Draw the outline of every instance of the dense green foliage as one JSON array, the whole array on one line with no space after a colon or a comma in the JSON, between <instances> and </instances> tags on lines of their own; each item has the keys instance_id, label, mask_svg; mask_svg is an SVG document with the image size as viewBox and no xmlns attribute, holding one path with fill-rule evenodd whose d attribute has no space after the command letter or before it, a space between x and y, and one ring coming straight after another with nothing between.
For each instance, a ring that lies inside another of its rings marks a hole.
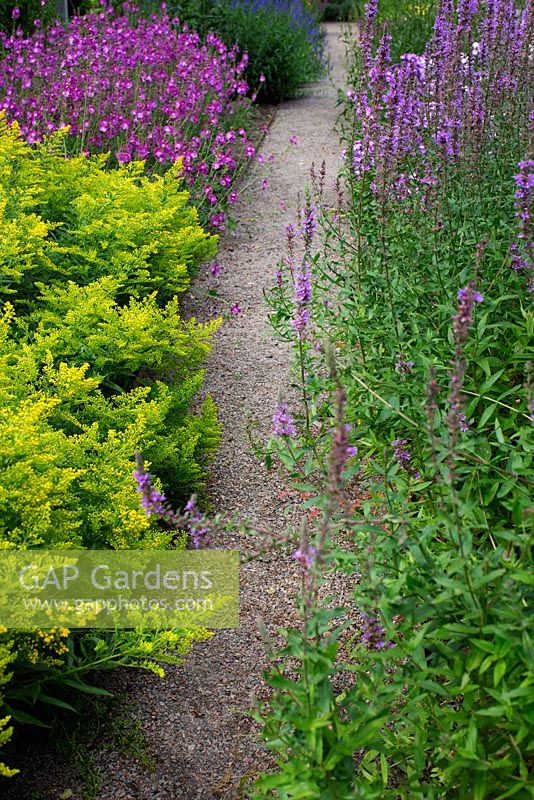
<instances>
[{"instance_id":1,"label":"dense green foliage","mask_svg":"<svg viewBox=\"0 0 534 800\"><path fill-rule=\"evenodd\" d=\"M26 33L30 33L37 28L52 22L57 16L55 4L54 0L48 0L44 4L39 0L2 0L0 3L0 31L4 32L8 34L20 28Z\"/></svg>"},{"instance_id":2,"label":"dense green foliage","mask_svg":"<svg viewBox=\"0 0 534 800\"><path fill-rule=\"evenodd\" d=\"M359 12L358 3L353 0L329 0L324 5L324 9L322 13L322 18L326 21L353 21L357 17Z\"/></svg>"},{"instance_id":3,"label":"dense green foliage","mask_svg":"<svg viewBox=\"0 0 534 800\"><path fill-rule=\"evenodd\" d=\"M379 20L384 30L391 31L393 36L392 47L392 57L395 62L404 53L422 53L431 34L438 6L438 0L379 0Z\"/></svg>"},{"instance_id":4,"label":"dense green foliage","mask_svg":"<svg viewBox=\"0 0 534 800\"><path fill-rule=\"evenodd\" d=\"M437 0L379 0L379 21L384 30L391 30L394 34L392 52L394 59L407 52L422 53L431 32L437 7ZM331 20L344 21L361 21L364 16L365 6L365 0L330 0L323 5L322 18L327 21Z\"/></svg>"},{"instance_id":5,"label":"dense green foliage","mask_svg":"<svg viewBox=\"0 0 534 800\"><path fill-rule=\"evenodd\" d=\"M347 99L345 190L334 209L327 207L318 176L313 177L314 195L304 212L304 256L299 266L295 259L295 241L272 298L272 323L286 338L295 338L295 358L302 399L300 435L278 430L278 453L300 489L315 493L307 503L323 513L298 552L305 576L302 630L285 631L286 646L273 654L272 702L263 709L264 735L278 759L279 771L259 781L255 797L500 800L533 797L534 681L532 547L534 530L532 501L534 316L532 312L531 212L534 163L528 159L532 86L525 77L532 69L532 18L510 15L500 1L487 9L498 16L494 27L479 17L462 18L445 2L424 60L406 59L392 68L386 38L373 47L373 19L367 26L358 81ZM318 601L317 586L326 567L354 582L354 605L339 612ZM314 214L311 202L321 209L322 238L313 250Z\"/></svg>"},{"instance_id":6,"label":"dense green foliage","mask_svg":"<svg viewBox=\"0 0 534 800\"><path fill-rule=\"evenodd\" d=\"M295 96L302 85L315 79L321 74L322 68L320 46L320 33L315 25L310 31L310 23L292 19L292 11L283 6L279 9L275 3L238 3L231 5L221 0L214 4L210 17L210 25L225 42L238 44L240 51L248 53L247 79L250 86L259 88L258 99L267 102L275 102ZM262 74L265 78L265 84L260 83Z\"/></svg>"},{"instance_id":7,"label":"dense green foliage","mask_svg":"<svg viewBox=\"0 0 534 800\"><path fill-rule=\"evenodd\" d=\"M293 2L285 0L173 0L166 4L169 12L204 36L209 32L216 34L229 46L238 45L240 53L247 53L248 63L245 74L248 83L260 101L272 103L295 96L303 84L314 80L322 73L324 66L322 59L322 34L320 30L316 10L301 0ZM154 9L155 3L145 3L141 6L147 11Z\"/></svg>"}]
</instances>

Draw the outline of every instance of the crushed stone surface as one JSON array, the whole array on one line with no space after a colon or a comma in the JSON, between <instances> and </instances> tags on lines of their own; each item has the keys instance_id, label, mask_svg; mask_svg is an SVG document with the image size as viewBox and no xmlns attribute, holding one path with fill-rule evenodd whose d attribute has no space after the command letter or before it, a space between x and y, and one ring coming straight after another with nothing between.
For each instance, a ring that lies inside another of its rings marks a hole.
<instances>
[{"instance_id":1,"label":"crushed stone surface","mask_svg":"<svg viewBox=\"0 0 534 800\"><path fill-rule=\"evenodd\" d=\"M210 492L215 510L281 533L289 522L298 523L299 499L275 469L268 471L252 450L247 430L252 425L254 437L265 444L271 432L273 408L279 397L291 398L290 350L288 344L276 340L268 324L264 292L274 285L277 263L285 254L285 225L294 220L313 161L317 171L326 162L326 195L333 193L333 181L339 170L340 146L335 127L337 94L344 82L343 25L332 23L325 25L331 67L329 76L307 88L303 97L280 104L260 149L267 163L254 165L235 208L236 229L222 237L218 260L223 269L215 279L207 266L194 282L186 302L185 312L201 320L227 315L216 336L206 372L205 389L216 402L223 431L221 448L211 469ZM269 632L297 623L294 598L300 587L299 567L291 557L292 547L284 547L241 566L240 628L218 632L207 642L194 645L183 665L167 667L164 680L142 671L118 671L106 678L106 685L132 705L130 713L138 719L155 768L151 771L127 755L102 748L92 754L103 779L96 800L232 800L247 796L247 787L271 761L262 744L258 728L249 715L252 695L267 697L261 671L267 667L264 644L257 625L261 616ZM6 800L54 800L83 798L80 782L51 760L50 753L36 751L24 767L24 776L10 780ZM224 533L211 544L252 552L258 545L258 538ZM237 317L228 313L234 302L243 310ZM268 179L268 188L262 189L263 178ZM299 144L289 142L296 135Z\"/></svg>"}]
</instances>

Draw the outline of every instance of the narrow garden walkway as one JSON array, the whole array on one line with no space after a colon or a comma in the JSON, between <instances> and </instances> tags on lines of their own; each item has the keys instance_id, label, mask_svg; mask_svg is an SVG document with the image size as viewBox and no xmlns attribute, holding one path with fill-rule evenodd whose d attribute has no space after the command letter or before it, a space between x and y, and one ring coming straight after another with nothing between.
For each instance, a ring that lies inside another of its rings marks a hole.
<instances>
[{"instance_id":1,"label":"narrow garden walkway","mask_svg":"<svg viewBox=\"0 0 534 800\"><path fill-rule=\"evenodd\" d=\"M210 491L215 511L282 532L289 518L298 519L298 503L275 470L268 472L252 453L247 428L251 422L258 440L265 442L271 431L273 406L280 397L290 394L290 348L275 340L269 328L263 292L274 284L277 263L285 253L285 225L294 221L299 197L308 181L312 162L318 172L324 160L326 168L326 194L333 191L333 182L339 167L339 140L335 132L337 89L344 84L342 25L334 22L326 26L331 71L328 77L310 87L304 97L280 105L261 148L268 167L256 163L234 211L238 229L223 238L218 260L223 268L216 279L208 270L195 281L186 303L186 312L202 320L226 314L235 302L243 311L225 321L217 334L204 385L217 404L223 432L222 443L211 473ZM266 697L261 671L266 667L265 649L257 626L260 616L270 631L296 623L294 600L300 581L299 569L287 548L244 565L241 575L240 629L221 631L206 643L194 646L185 664L168 668L165 680L143 672L116 671L108 680L129 714L138 719L154 767L153 771L124 754L103 748L94 753L87 770L99 769L104 780L94 796L101 800L238 800L261 770L269 766L269 755L261 746L256 727L248 715L252 694ZM18 797L81 800L82 787L45 754L35 753L34 766L22 780ZM254 551L259 541L242 541L236 533L214 541L212 546ZM268 188L262 188L263 179L268 179ZM216 288L216 299L207 293Z\"/></svg>"},{"instance_id":2,"label":"narrow garden walkway","mask_svg":"<svg viewBox=\"0 0 534 800\"><path fill-rule=\"evenodd\" d=\"M257 175L248 176L255 188L243 193L235 209L237 231L224 237L218 260L222 268L217 280L207 271L196 280L188 307L199 319L227 312L235 302L243 311L223 324L217 336L206 374L206 389L216 402L223 431L222 445L212 470L211 493L216 511L282 530L290 509L284 486L274 471L268 472L252 453L246 429L248 419L263 442L269 436L273 408L280 395L287 396L290 379L290 357L288 348L274 339L270 333L263 292L274 284L277 262L285 251L285 225L292 221L313 161L318 171L325 160L328 192L339 168L339 140L335 132L337 89L344 83L342 25L334 23L327 26L328 51L331 62L330 76L310 87L305 97L281 104L261 148L265 158L274 153L273 165L265 172L269 188L261 189L264 168L256 166ZM241 626L238 630L222 631L208 642L194 647L184 666L168 669L165 681L140 673L124 682L157 765L153 774L106 756L99 765L105 769L106 781L100 796L104 800L210 800L242 797L247 785L268 761L253 733L255 727L246 713L252 691L261 695L261 674L265 664L264 646L258 631L257 619L262 616L268 628L291 624L300 575L288 554L271 556L242 567L241 592ZM215 287L219 296L210 310L206 301L206 291ZM248 544L226 537L225 546L246 549Z\"/></svg>"}]
</instances>

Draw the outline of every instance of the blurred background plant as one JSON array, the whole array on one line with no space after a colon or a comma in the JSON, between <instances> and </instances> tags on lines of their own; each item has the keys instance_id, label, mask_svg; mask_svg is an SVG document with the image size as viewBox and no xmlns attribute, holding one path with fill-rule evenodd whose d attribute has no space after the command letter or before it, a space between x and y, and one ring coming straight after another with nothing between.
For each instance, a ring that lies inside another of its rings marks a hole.
<instances>
[{"instance_id":1,"label":"blurred background plant","mask_svg":"<svg viewBox=\"0 0 534 800\"><path fill-rule=\"evenodd\" d=\"M302 0L170 0L165 4L169 14L184 23L204 37L210 32L221 38L229 47L238 46L240 53L246 53L248 58L245 73L246 80L260 102L276 103L283 99L295 96L303 84L314 80L322 74L325 68L323 57L323 34L319 26L319 10ZM160 3L145 0L141 7L144 14L157 12Z\"/></svg>"},{"instance_id":2,"label":"blurred background plant","mask_svg":"<svg viewBox=\"0 0 534 800\"><path fill-rule=\"evenodd\" d=\"M26 34L30 34L41 27L45 27L53 22L57 16L56 6L54 0L19 0L1 0L0 5L0 31L9 34L15 33L19 29Z\"/></svg>"}]
</instances>

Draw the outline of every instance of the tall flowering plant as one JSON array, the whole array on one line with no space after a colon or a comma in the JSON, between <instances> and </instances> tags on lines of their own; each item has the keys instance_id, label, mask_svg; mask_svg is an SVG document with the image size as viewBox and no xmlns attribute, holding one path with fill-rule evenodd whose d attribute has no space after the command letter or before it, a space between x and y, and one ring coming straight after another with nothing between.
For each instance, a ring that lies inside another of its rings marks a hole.
<instances>
[{"instance_id":1,"label":"tall flowering plant","mask_svg":"<svg viewBox=\"0 0 534 800\"><path fill-rule=\"evenodd\" d=\"M240 160L255 156L243 124L251 102L247 98L248 86L243 77L248 58L210 34L202 44L197 33L179 27L179 22L163 12L146 19L135 16L136 7L125 3L122 15L116 16L111 6L103 8L100 13L74 18L66 28L57 23L30 36L0 34L4 56L0 63L0 109L5 109L8 121L19 121L22 135L31 143L41 141L46 134L65 126L69 127L69 149L73 152L109 151L120 164L143 158L153 167L164 166L181 159L184 176L195 200L201 202L212 225L219 228L224 225L224 205L235 200L235 177Z\"/></svg>"},{"instance_id":2,"label":"tall flowering plant","mask_svg":"<svg viewBox=\"0 0 534 800\"><path fill-rule=\"evenodd\" d=\"M534 55L531 45L534 29L534 19L530 2L521 11L512 0L496 0L483 4L475 0L462 0L457 4L444 0L439 7L432 36L423 54L404 53L397 64L390 61L391 35L387 32L380 38L377 23L378 3L368 3L365 23L362 27L359 59L364 69L358 84L348 92L350 107L347 113L354 134L349 157L356 181L368 175L372 193L380 203L416 199L426 205L436 196L436 185L448 180L458 167L469 164L472 180L479 180L483 174L515 146L518 158L532 141L526 121L534 110L533 80L534 74ZM511 142L506 133L514 131L514 138Z\"/></svg>"},{"instance_id":3,"label":"tall flowering plant","mask_svg":"<svg viewBox=\"0 0 534 800\"><path fill-rule=\"evenodd\" d=\"M339 502L329 526L346 532L312 563L304 546L297 555L303 569L316 572L318 561L333 567L351 585L353 605L348 600L338 621L331 603L315 597L303 616L303 632L286 631L284 646L272 659L284 680L275 675L269 709L263 709L264 735L276 755L277 773L259 781L254 797L417 798L428 800L492 800L532 795L533 626L525 610L532 605L532 466L534 454L531 284L532 268L532 4L495 0L441 0L430 41L422 54L405 53L396 64L390 56L395 30L377 31L378 2L370 0L360 37L359 74L347 97L345 172L347 194L338 183L336 205L325 204L322 178L312 173L322 246L306 260L312 292L303 291L302 271L296 267L293 230L289 257L271 294L273 326L293 342L295 364L302 381L302 409L295 408L290 436L279 425L280 459L290 465L296 488L307 492L306 507L323 508L321 458L348 452L345 425L329 443L322 434L340 395L346 398L344 418L350 426L350 449L358 447L359 463L344 468ZM332 382L323 338L333 342L342 393ZM306 326L290 325L304 307Z\"/></svg>"}]
</instances>

